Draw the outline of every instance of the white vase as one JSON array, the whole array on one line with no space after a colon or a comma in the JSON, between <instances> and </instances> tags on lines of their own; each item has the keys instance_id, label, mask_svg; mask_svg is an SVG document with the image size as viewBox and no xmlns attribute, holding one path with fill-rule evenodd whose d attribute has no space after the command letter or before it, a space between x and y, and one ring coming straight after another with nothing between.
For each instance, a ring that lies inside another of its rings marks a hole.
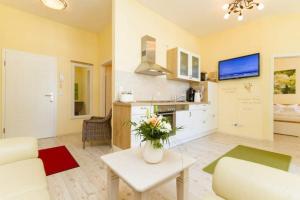
<instances>
[{"instance_id":1,"label":"white vase","mask_svg":"<svg viewBox=\"0 0 300 200\"><path fill-rule=\"evenodd\" d=\"M142 152L144 160L148 163L155 164L161 162L163 158L164 150L163 148L154 148L151 142L152 141L146 141Z\"/></svg>"}]
</instances>

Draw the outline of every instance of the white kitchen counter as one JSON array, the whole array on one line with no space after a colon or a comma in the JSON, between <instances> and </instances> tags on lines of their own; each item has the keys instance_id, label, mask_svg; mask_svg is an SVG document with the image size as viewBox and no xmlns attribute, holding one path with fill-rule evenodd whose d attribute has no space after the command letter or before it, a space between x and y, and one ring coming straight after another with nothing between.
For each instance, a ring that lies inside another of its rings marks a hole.
<instances>
[{"instance_id":1,"label":"white kitchen counter","mask_svg":"<svg viewBox=\"0 0 300 200\"><path fill-rule=\"evenodd\" d=\"M186 102L188 101L183 102L167 101L139 101L126 103L118 101L114 102L114 105L123 106L145 106L162 105L194 105L209 104L206 102Z\"/></svg>"}]
</instances>

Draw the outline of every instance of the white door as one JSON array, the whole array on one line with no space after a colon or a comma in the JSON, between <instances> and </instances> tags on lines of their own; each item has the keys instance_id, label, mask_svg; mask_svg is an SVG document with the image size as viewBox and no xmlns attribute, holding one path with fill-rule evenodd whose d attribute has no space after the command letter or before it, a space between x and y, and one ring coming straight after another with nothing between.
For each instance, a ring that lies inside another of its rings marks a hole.
<instances>
[{"instance_id":1,"label":"white door","mask_svg":"<svg viewBox=\"0 0 300 200\"><path fill-rule=\"evenodd\" d=\"M55 136L56 103L56 74L57 62L56 58L52 57L11 50L4 50L4 58L5 62L4 71L4 84L5 88L4 101L4 121L5 137L30 136L41 138L51 137Z\"/></svg>"}]
</instances>

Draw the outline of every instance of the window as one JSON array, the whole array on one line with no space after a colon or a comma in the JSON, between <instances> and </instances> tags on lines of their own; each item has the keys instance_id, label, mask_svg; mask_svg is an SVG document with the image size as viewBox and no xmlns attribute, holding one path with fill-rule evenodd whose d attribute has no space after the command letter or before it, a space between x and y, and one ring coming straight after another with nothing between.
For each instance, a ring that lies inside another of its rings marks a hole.
<instances>
[{"instance_id":1,"label":"window","mask_svg":"<svg viewBox=\"0 0 300 200\"><path fill-rule=\"evenodd\" d=\"M92 99L92 93L91 95L92 87L92 80L91 69L92 65L90 64L86 64L79 62L72 61L72 70L73 74L72 89L72 116L76 118L85 117L91 115Z\"/></svg>"}]
</instances>

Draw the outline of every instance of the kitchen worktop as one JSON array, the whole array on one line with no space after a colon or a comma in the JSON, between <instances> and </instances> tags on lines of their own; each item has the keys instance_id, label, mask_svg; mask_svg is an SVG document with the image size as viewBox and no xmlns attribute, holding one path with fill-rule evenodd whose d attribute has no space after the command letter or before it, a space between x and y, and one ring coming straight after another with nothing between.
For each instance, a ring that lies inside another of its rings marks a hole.
<instances>
[{"instance_id":1,"label":"kitchen worktop","mask_svg":"<svg viewBox=\"0 0 300 200\"><path fill-rule=\"evenodd\" d=\"M206 102L191 102L183 101L185 102L179 101L147 101L140 101L124 103L124 102L117 101L113 103L115 104L113 105L122 106L143 106L160 105L194 105L209 104Z\"/></svg>"}]
</instances>

